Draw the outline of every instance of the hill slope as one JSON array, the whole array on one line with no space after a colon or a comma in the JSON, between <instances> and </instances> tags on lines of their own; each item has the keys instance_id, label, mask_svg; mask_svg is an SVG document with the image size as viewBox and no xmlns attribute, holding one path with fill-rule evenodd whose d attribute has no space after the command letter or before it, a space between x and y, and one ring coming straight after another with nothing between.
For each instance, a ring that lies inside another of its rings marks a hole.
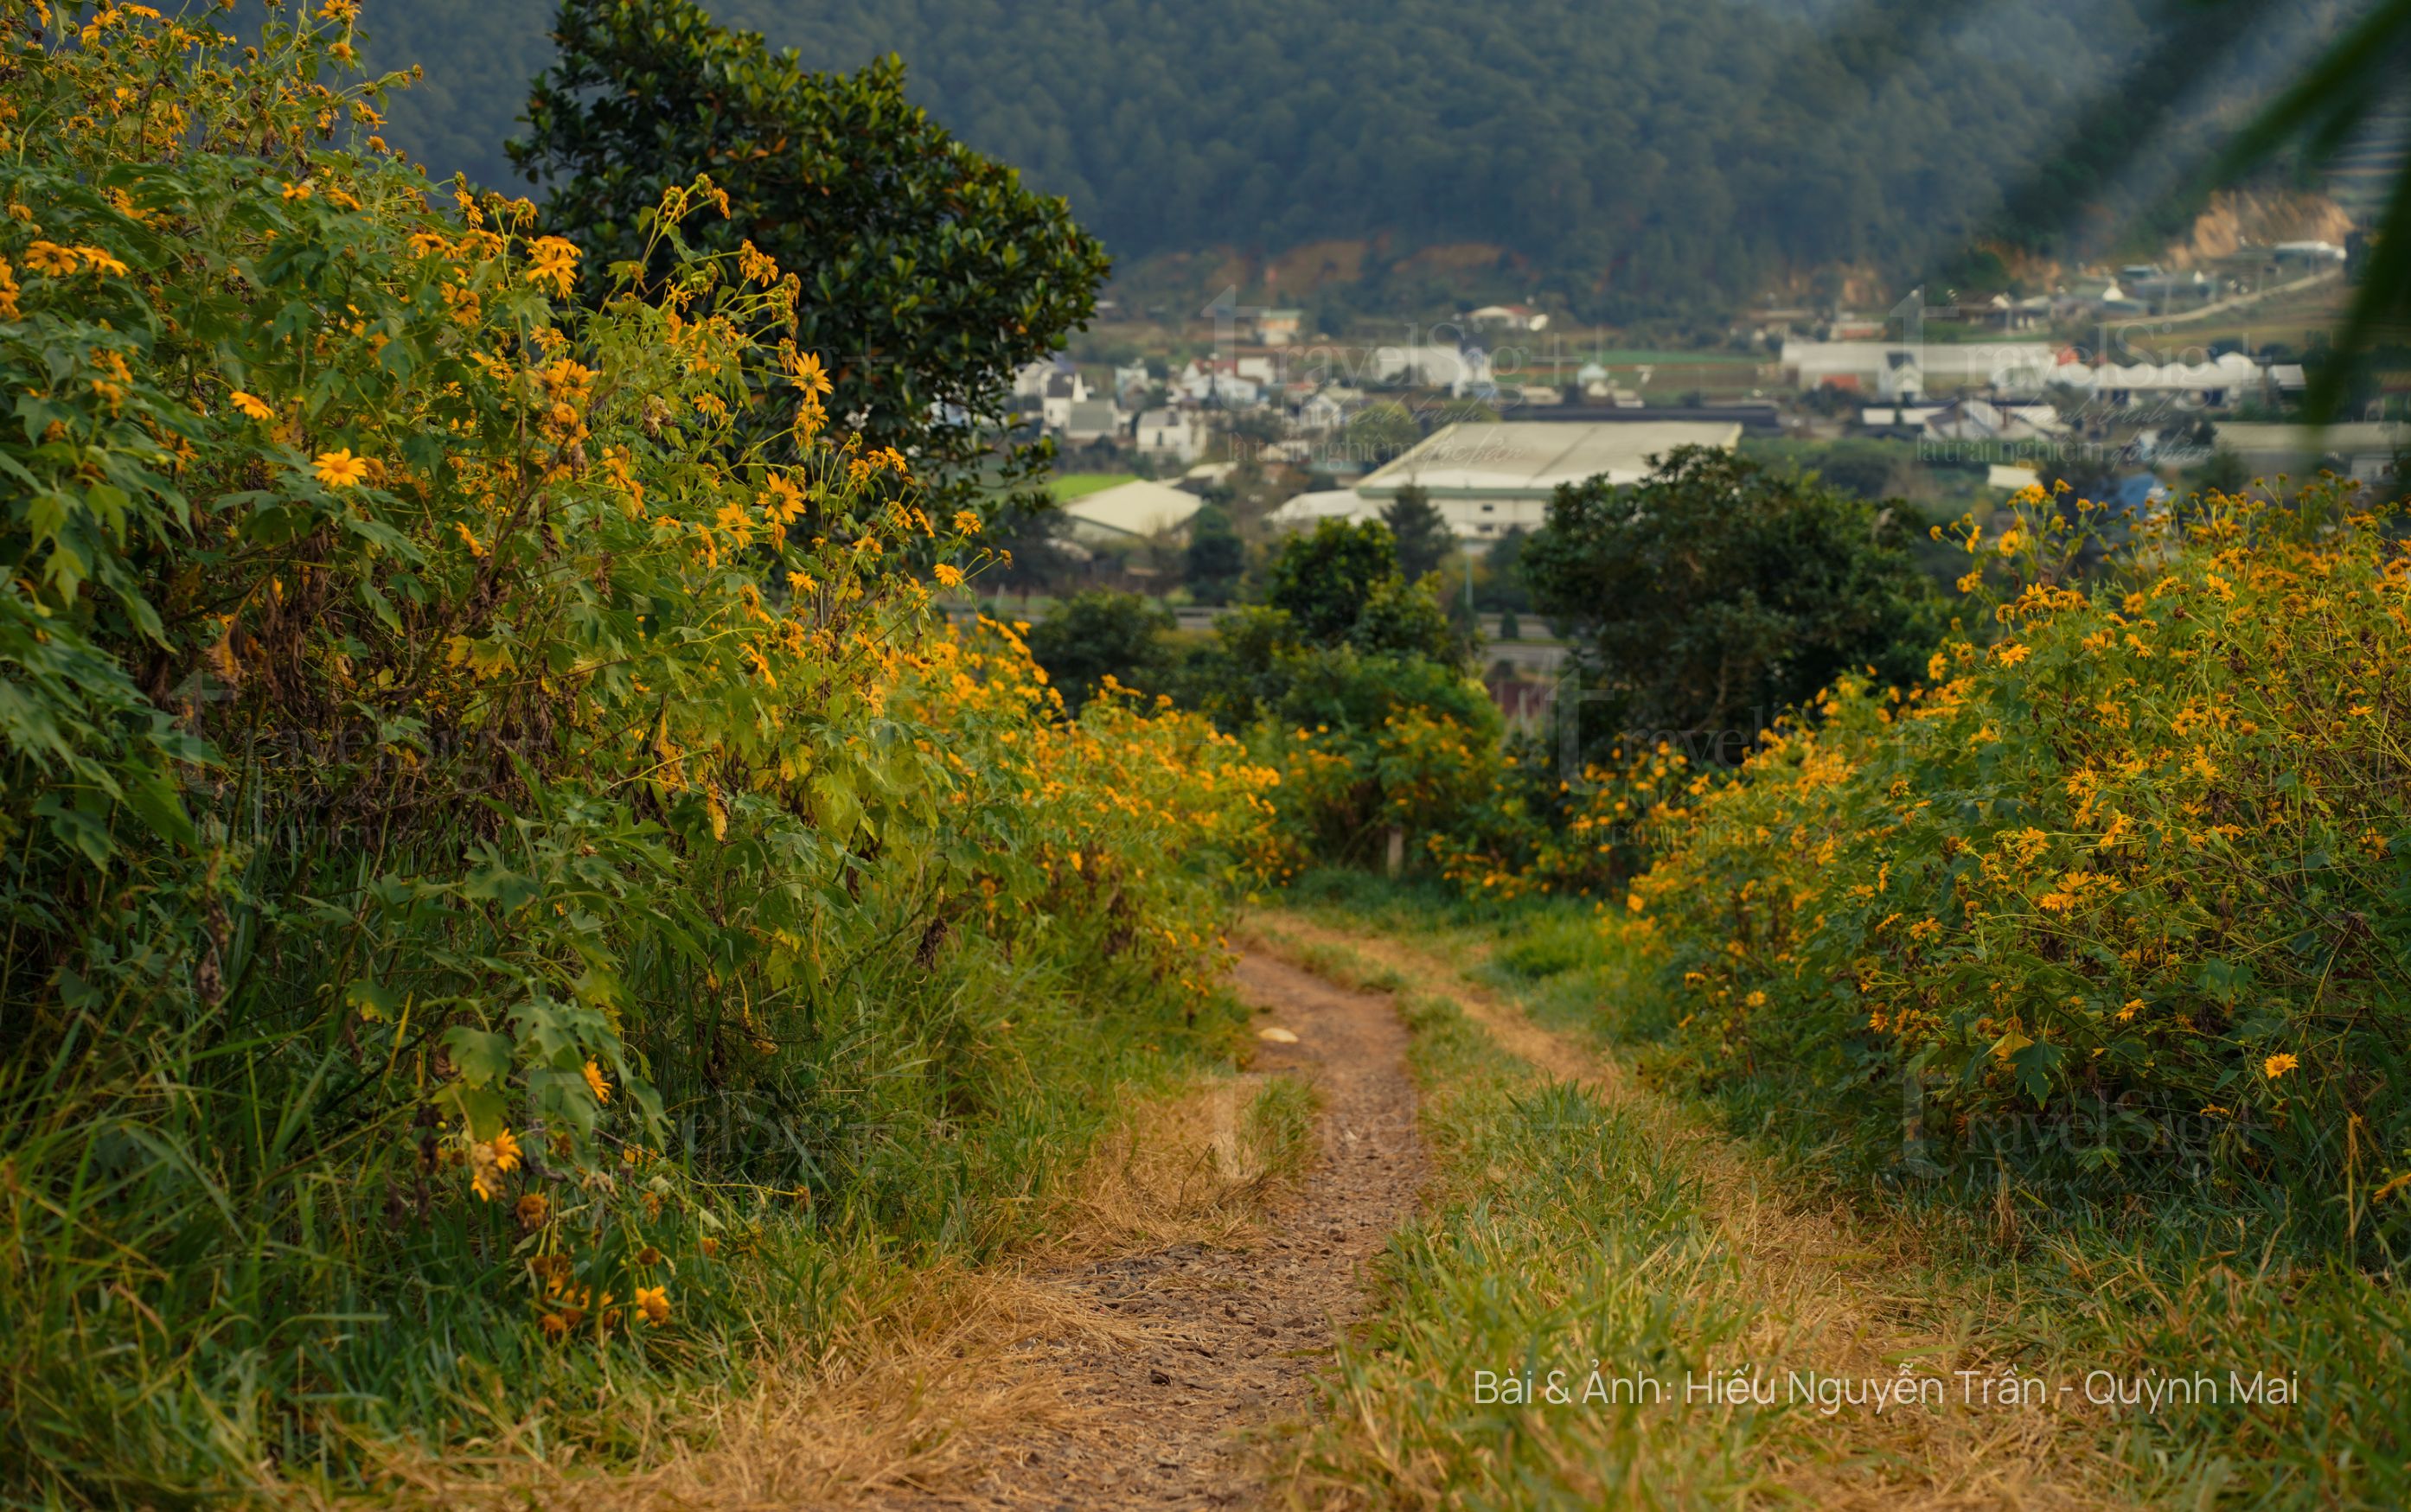
<instances>
[{"instance_id":1,"label":"hill slope","mask_svg":"<svg viewBox=\"0 0 2411 1512\"><path fill-rule=\"evenodd\" d=\"M1492 243L1515 253L1515 276L1600 313L1675 308L1760 288L1782 276L1834 263L1913 270L1994 216L2074 129L2100 137L2099 89L2133 61L2151 33L2156 0L2044 0L1934 7L1879 0L1629 0L1603 13L1567 0L1516 0L1489 7L1410 0L1373 9L1318 0L1228 0L1209 16L1159 0L726 0L717 14L798 50L811 66L849 68L893 50L913 68L916 96L975 147L1022 167L1039 187L1061 193L1123 258L1216 246L1273 253L1316 240L1374 238L1397 257L1434 243ZM418 0L369 12L373 59L427 64L430 82L394 110L395 138L432 164L499 182L510 174L499 146L548 52L551 0ZM2185 132L2161 131L2117 152L2115 192L2141 198L2168 184ZM2258 37L2225 79L2208 70L2183 109L2210 114L2288 50Z\"/></svg>"}]
</instances>

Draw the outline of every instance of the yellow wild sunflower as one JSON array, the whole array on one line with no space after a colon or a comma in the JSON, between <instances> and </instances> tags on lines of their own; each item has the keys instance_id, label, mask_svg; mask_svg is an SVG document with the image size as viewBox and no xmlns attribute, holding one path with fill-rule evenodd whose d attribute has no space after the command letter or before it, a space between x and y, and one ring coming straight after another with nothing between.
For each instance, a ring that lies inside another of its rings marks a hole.
<instances>
[{"instance_id":1,"label":"yellow wild sunflower","mask_svg":"<svg viewBox=\"0 0 2411 1512\"><path fill-rule=\"evenodd\" d=\"M319 483L329 487L345 487L355 486L365 480L369 471L368 460L355 456L347 447L319 454L314 459L314 470Z\"/></svg>"}]
</instances>

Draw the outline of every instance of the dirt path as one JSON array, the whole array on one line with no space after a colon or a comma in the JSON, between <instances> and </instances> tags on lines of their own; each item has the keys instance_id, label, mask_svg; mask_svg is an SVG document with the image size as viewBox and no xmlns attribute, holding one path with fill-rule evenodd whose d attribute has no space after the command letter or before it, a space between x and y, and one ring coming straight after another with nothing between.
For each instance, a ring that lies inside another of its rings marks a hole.
<instances>
[{"instance_id":1,"label":"dirt path","mask_svg":"<svg viewBox=\"0 0 2411 1512\"><path fill-rule=\"evenodd\" d=\"M1930 1287L1921 1237L1910 1224L1872 1221L1815 1184L1790 1180L1688 1112L1637 1084L1613 1059L1571 1036L1545 1027L1468 977L1455 963L1395 938L1329 927L1297 914L1269 909L1250 919L1248 940L1263 955L1337 952L1387 970L1413 990L1447 996L1508 1051L1546 1076L1574 1083L1634 1113L1698 1175L1709 1213L1743 1264L1741 1276L1766 1320L1753 1339L1760 1357L1810 1361L1829 1374L1883 1374L1906 1358L1937 1370L1997 1368L1975 1326L1988 1310L1983 1297ZM1848 1420L1849 1441L1837 1436L1816 1455L1769 1464L1771 1479L1821 1508L2071 1509L2120 1505L2104 1493L2097 1437L2072 1414L2038 1413L1995 1417L1952 1413Z\"/></svg>"},{"instance_id":2,"label":"dirt path","mask_svg":"<svg viewBox=\"0 0 2411 1512\"><path fill-rule=\"evenodd\" d=\"M1335 1337L1362 1316L1364 1267L1411 1213L1426 1170L1415 1131L1415 1095L1404 1063L1408 1039L1386 996L1340 989L1266 955L1247 955L1234 976L1238 994L1260 1012L1256 1025L1293 1033L1295 1041L1260 1040L1258 1073L1301 1072L1320 1093L1319 1156L1293 1193L1264 1217L1261 1244L1247 1249L1189 1244L1089 1262L1028 1277L1065 1311L1065 1327L1022 1346L1017 1365L1043 1360L1070 1408L1060 1423L1010 1447L1001 1465L965 1492L929 1494L925 1505L981 1508L1197 1508L1251 1505L1263 1497L1260 1466L1246 1432L1312 1412L1314 1380Z\"/></svg>"}]
</instances>

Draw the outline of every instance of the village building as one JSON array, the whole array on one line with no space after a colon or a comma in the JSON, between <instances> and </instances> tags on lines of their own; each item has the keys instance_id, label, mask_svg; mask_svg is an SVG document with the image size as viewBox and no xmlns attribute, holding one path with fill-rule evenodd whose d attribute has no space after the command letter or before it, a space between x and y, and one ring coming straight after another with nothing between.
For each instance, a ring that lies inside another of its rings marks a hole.
<instances>
[{"instance_id":1,"label":"village building","mask_svg":"<svg viewBox=\"0 0 2411 1512\"><path fill-rule=\"evenodd\" d=\"M1351 489L1378 511L1409 486L1424 489L1458 537L1476 542L1494 540L1511 528L1536 529L1544 521L1546 505L1559 486L1602 476L1614 485L1638 483L1654 469L1654 460L1686 444L1732 449L1744 431L1736 422L1525 422L1449 424Z\"/></svg>"},{"instance_id":2,"label":"village building","mask_svg":"<svg viewBox=\"0 0 2411 1512\"><path fill-rule=\"evenodd\" d=\"M2393 479L2411 453L2411 421L2343 423L2320 429L2286 424L2224 423L2215 426L2215 447L2236 454L2255 476L2305 478L2320 466L2331 466L2338 473L2372 484Z\"/></svg>"},{"instance_id":3,"label":"village building","mask_svg":"<svg viewBox=\"0 0 2411 1512\"><path fill-rule=\"evenodd\" d=\"M1176 537L1184 531L1204 502L1199 495L1166 484L1138 479L1080 497L1061 506L1072 538L1091 545L1108 545L1155 538Z\"/></svg>"},{"instance_id":4,"label":"village building","mask_svg":"<svg viewBox=\"0 0 2411 1512\"><path fill-rule=\"evenodd\" d=\"M1165 408L1145 411L1139 417L1132 432L1135 450L1142 456L1155 459L1176 461L1184 465L1193 462L1205 446L1205 426L1194 416L1180 410Z\"/></svg>"},{"instance_id":5,"label":"village building","mask_svg":"<svg viewBox=\"0 0 2411 1512\"><path fill-rule=\"evenodd\" d=\"M1988 389L2009 393L2039 394L2061 364L2063 348L2050 342L1985 342L1906 343L1894 342L1812 342L1787 340L1781 349L1780 366L1788 381L1803 391L1829 388L1878 395L1892 401L1947 391Z\"/></svg>"},{"instance_id":6,"label":"village building","mask_svg":"<svg viewBox=\"0 0 2411 1512\"><path fill-rule=\"evenodd\" d=\"M1297 340L1303 327L1304 312L1293 309L1267 309L1257 311L1251 319L1249 327L1258 344L1274 347L1290 345Z\"/></svg>"},{"instance_id":7,"label":"village building","mask_svg":"<svg viewBox=\"0 0 2411 1512\"><path fill-rule=\"evenodd\" d=\"M1486 306L1471 311L1464 317L1467 323L1476 328L1522 332L1536 332L1546 328L1550 318L1547 314L1522 304Z\"/></svg>"},{"instance_id":8,"label":"village building","mask_svg":"<svg viewBox=\"0 0 2411 1512\"><path fill-rule=\"evenodd\" d=\"M1481 350L1444 346L1377 346L1368 356L1368 377L1375 383L1398 386L1445 388L1453 398L1489 393L1494 387L1489 359Z\"/></svg>"},{"instance_id":9,"label":"village building","mask_svg":"<svg viewBox=\"0 0 2411 1512\"><path fill-rule=\"evenodd\" d=\"M1124 430L1126 415L1112 400L1100 399L1083 399L1071 404L1059 432L1065 441L1074 443L1086 443L1119 436Z\"/></svg>"}]
</instances>

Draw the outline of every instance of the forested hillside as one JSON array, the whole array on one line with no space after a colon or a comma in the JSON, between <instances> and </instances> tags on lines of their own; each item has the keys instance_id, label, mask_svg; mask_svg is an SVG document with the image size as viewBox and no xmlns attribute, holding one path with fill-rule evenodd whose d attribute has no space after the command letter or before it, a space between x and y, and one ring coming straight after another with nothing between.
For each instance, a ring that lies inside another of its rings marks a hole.
<instances>
[{"instance_id":1,"label":"forested hillside","mask_svg":"<svg viewBox=\"0 0 2411 1512\"><path fill-rule=\"evenodd\" d=\"M713 8L723 22L760 29L814 67L851 68L895 51L912 70L912 94L975 148L1023 168L1037 188L1062 195L1121 259L1222 245L1264 254L1323 240L1372 242L1374 262L1452 242L1496 245L1514 276L1597 314L1663 311L1839 264L1913 271L2016 206L2029 222L2053 200L2100 196L2133 212L2216 134L2177 129L2124 78L2166 18L2157 0L1922 6L1886 0L1635 0L1608 8L1542 0L1483 7L1414 0L1377 8L1281 0L1237 0L1208 14L1152 0L728 0ZM501 146L548 50L552 0L421 0L369 9L373 58L424 62L429 80L393 112L395 140L431 163L500 182L511 174ZM2168 87L2176 122L2241 115L2258 80L2344 6L2319 0L2272 28L2264 13L2222 62L2213 46ZM2079 145L2082 172L2042 172ZM2175 24L2214 26L2194 8Z\"/></svg>"}]
</instances>

